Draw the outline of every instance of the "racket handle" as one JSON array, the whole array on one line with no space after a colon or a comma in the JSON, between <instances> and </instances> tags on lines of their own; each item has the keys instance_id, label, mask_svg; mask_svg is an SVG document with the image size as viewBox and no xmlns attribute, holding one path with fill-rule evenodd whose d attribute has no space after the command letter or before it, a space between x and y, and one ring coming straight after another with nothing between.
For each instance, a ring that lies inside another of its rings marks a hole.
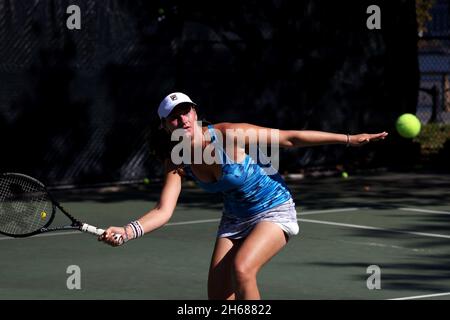
<instances>
[{"instance_id":1,"label":"racket handle","mask_svg":"<svg viewBox=\"0 0 450 320\"><path fill-rule=\"evenodd\" d=\"M104 229L98 228L94 226L84 223L83 224L81 228L81 231L89 233L94 235L101 236L105 231ZM115 234L114 237L115 240L119 242L119 244L123 244L123 239L121 235L119 234Z\"/></svg>"}]
</instances>

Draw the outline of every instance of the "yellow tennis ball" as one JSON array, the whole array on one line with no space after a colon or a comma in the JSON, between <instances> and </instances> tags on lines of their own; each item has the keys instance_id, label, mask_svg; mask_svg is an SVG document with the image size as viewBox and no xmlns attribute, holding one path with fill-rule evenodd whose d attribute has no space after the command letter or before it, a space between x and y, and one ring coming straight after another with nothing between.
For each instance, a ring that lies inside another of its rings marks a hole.
<instances>
[{"instance_id":1,"label":"yellow tennis ball","mask_svg":"<svg viewBox=\"0 0 450 320\"><path fill-rule=\"evenodd\" d=\"M342 174L342 178L347 179L348 177L348 173L344 171L345 172L342 172L341 176Z\"/></svg>"},{"instance_id":2,"label":"yellow tennis ball","mask_svg":"<svg viewBox=\"0 0 450 320\"><path fill-rule=\"evenodd\" d=\"M146 178L144 178L143 181L144 184L149 184L150 183L150 179Z\"/></svg>"},{"instance_id":3,"label":"yellow tennis ball","mask_svg":"<svg viewBox=\"0 0 450 320\"><path fill-rule=\"evenodd\" d=\"M398 118L396 122L396 128L398 132L402 137L407 138L413 138L418 135L421 129L421 124L419 119L414 115L409 113L405 113Z\"/></svg>"},{"instance_id":4,"label":"yellow tennis ball","mask_svg":"<svg viewBox=\"0 0 450 320\"><path fill-rule=\"evenodd\" d=\"M42 211L41 214L41 219L45 219L47 215L48 214L44 211Z\"/></svg>"}]
</instances>

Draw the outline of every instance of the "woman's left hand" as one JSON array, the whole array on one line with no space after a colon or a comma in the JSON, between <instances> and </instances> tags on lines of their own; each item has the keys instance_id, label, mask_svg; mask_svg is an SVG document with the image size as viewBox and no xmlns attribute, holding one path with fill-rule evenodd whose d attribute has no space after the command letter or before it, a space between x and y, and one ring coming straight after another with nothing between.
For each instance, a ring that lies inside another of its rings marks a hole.
<instances>
[{"instance_id":1,"label":"woman's left hand","mask_svg":"<svg viewBox=\"0 0 450 320\"><path fill-rule=\"evenodd\" d=\"M376 141L385 139L388 134L387 132L383 132L381 133L373 134L369 134L363 133L365 134L350 135L349 138L349 146L355 146L353 147L361 146L373 141Z\"/></svg>"}]
</instances>

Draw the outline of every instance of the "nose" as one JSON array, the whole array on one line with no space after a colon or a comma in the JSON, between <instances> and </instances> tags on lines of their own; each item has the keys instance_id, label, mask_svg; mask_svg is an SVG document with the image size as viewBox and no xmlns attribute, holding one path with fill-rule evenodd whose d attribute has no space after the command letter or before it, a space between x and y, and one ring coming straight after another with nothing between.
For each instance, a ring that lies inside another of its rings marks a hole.
<instances>
[{"instance_id":1,"label":"nose","mask_svg":"<svg viewBox=\"0 0 450 320\"><path fill-rule=\"evenodd\" d=\"M188 116L187 114L185 115L180 115L179 119L182 124L184 125L188 120Z\"/></svg>"}]
</instances>

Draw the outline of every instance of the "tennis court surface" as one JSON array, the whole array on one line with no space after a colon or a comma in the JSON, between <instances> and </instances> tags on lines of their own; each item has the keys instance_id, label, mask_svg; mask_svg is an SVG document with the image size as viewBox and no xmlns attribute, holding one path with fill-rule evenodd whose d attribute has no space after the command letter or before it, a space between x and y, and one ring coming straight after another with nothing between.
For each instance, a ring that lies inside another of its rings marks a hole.
<instances>
[{"instance_id":1,"label":"tennis court surface","mask_svg":"<svg viewBox=\"0 0 450 320\"><path fill-rule=\"evenodd\" d=\"M450 299L450 178L449 174L379 172L365 175L351 175L346 179L339 177L308 178L288 182L294 196L299 216L300 233L261 271L258 278L262 298L295 300L314 299ZM222 205L221 196L208 194L188 184L182 192L177 209L168 225L144 237L118 248L108 247L89 235L75 232L51 233L24 239L0 238L1 265L0 272L0 299L206 299L207 274ZM99 226L122 225L142 215L154 206L158 198L159 183L145 185L114 188L52 191L61 204L80 219Z\"/></svg>"}]
</instances>

